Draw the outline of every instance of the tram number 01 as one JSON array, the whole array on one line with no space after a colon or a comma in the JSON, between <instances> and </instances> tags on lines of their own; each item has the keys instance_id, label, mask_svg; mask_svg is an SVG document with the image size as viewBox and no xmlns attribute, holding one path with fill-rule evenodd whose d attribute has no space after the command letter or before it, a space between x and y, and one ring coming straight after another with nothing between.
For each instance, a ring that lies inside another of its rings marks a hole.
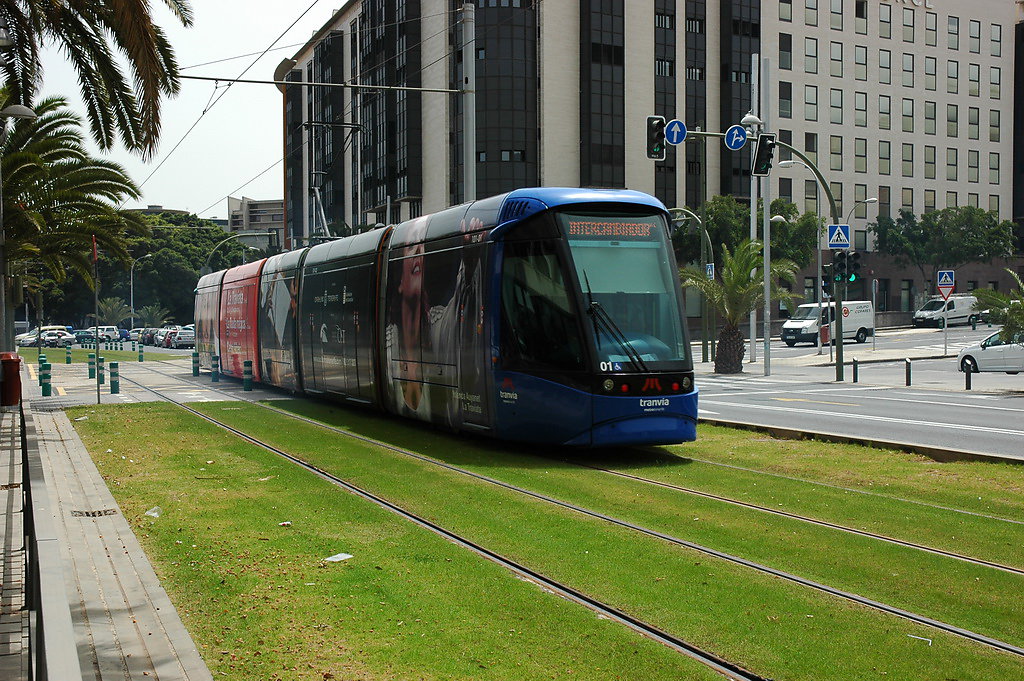
<instances>
[{"instance_id":1,"label":"tram number 01","mask_svg":"<svg viewBox=\"0 0 1024 681\"><path fill-rule=\"evenodd\" d=\"M605 372L610 372L614 371L617 372L622 370L621 363L615 362L602 361L600 364L600 371Z\"/></svg>"}]
</instances>

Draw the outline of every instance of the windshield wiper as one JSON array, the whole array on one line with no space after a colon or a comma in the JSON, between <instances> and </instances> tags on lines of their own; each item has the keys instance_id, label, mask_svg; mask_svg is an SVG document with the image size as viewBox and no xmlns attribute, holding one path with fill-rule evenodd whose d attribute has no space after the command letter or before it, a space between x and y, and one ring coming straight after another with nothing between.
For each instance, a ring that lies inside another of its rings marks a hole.
<instances>
[{"instance_id":1,"label":"windshield wiper","mask_svg":"<svg viewBox=\"0 0 1024 681\"><path fill-rule=\"evenodd\" d=\"M598 322L604 327L606 335L614 341L625 353L628 360L639 372L648 372L648 367L640 354L625 336L617 325L600 303L594 300L587 275L584 270L584 276L589 302L587 313L591 316L595 329L595 336L600 344L600 333L597 328Z\"/></svg>"}]
</instances>

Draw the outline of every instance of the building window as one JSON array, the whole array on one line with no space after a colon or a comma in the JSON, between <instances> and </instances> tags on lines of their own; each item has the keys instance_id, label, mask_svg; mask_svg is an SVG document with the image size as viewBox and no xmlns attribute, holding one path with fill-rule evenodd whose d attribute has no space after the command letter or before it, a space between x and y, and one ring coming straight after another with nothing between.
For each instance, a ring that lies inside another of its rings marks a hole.
<instances>
[{"instance_id":1,"label":"building window","mask_svg":"<svg viewBox=\"0 0 1024 681\"><path fill-rule=\"evenodd\" d=\"M685 18L685 29L687 33L704 34L704 20L696 18Z\"/></svg>"},{"instance_id":2,"label":"building window","mask_svg":"<svg viewBox=\"0 0 1024 681\"><path fill-rule=\"evenodd\" d=\"M879 186L877 195L878 201L878 215L890 216L891 211L891 188L888 186Z\"/></svg>"},{"instance_id":3,"label":"building window","mask_svg":"<svg viewBox=\"0 0 1024 681\"><path fill-rule=\"evenodd\" d=\"M853 246L856 251L863 251L867 250L867 234L866 230L854 230ZM861 204L856 210L856 217L862 217L866 218L866 205Z\"/></svg>"},{"instance_id":4,"label":"building window","mask_svg":"<svg viewBox=\"0 0 1024 681\"><path fill-rule=\"evenodd\" d=\"M655 16L655 26L662 29L671 30L674 28L674 15L657 13Z\"/></svg>"},{"instance_id":5,"label":"building window","mask_svg":"<svg viewBox=\"0 0 1024 681\"><path fill-rule=\"evenodd\" d=\"M924 175L925 179L936 179L936 147L926 145L924 148Z\"/></svg>"},{"instance_id":6,"label":"building window","mask_svg":"<svg viewBox=\"0 0 1024 681\"><path fill-rule=\"evenodd\" d=\"M830 182L829 187L835 200L838 213L843 215L843 208L842 204L843 198L843 185L839 182Z\"/></svg>"},{"instance_id":7,"label":"building window","mask_svg":"<svg viewBox=\"0 0 1024 681\"><path fill-rule=\"evenodd\" d=\"M947 63L947 92L955 95L958 91L958 62L954 60L949 60Z\"/></svg>"},{"instance_id":8,"label":"building window","mask_svg":"<svg viewBox=\"0 0 1024 681\"><path fill-rule=\"evenodd\" d=\"M792 178L779 178L779 197L787 202L792 203Z\"/></svg>"},{"instance_id":9,"label":"building window","mask_svg":"<svg viewBox=\"0 0 1024 681\"><path fill-rule=\"evenodd\" d=\"M925 16L926 17L925 26L925 42L927 46L935 47L937 43L937 14L932 12L927 12Z\"/></svg>"},{"instance_id":10,"label":"building window","mask_svg":"<svg viewBox=\"0 0 1024 681\"><path fill-rule=\"evenodd\" d=\"M804 110L805 120L810 121L817 121L818 111L818 101L817 86L809 85L804 85Z\"/></svg>"},{"instance_id":11,"label":"building window","mask_svg":"<svg viewBox=\"0 0 1024 681\"><path fill-rule=\"evenodd\" d=\"M865 202L867 198L867 186L863 184L855 184L854 199L856 206L854 216L863 220L867 218L867 205ZM864 246L854 246L859 250L864 250Z\"/></svg>"},{"instance_id":12,"label":"building window","mask_svg":"<svg viewBox=\"0 0 1024 681\"><path fill-rule=\"evenodd\" d=\"M900 311L907 312L913 311L913 303L912 290L913 280L901 280L900 295Z\"/></svg>"},{"instance_id":13,"label":"building window","mask_svg":"<svg viewBox=\"0 0 1024 681\"><path fill-rule=\"evenodd\" d=\"M779 129L779 141L780 141L786 144L793 145L792 130ZM779 161L792 160L792 152L786 148L781 146L778 148L779 154Z\"/></svg>"},{"instance_id":14,"label":"building window","mask_svg":"<svg viewBox=\"0 0 1024 681\"><path fill-rule=\"evenodd\" d=\"M949 49L956 50L959 48L959 19L951 15L948 19L948 45Z\"/></svg>"},{"instance_id":15,"label":"building window","mask_svg":"<svg viewBox=\"0 0 1024 681\"><path fill-rule=\"evenodd\" d=\"M780 118L792 118L792 82L779 81L779 114Z\"/></svg>"},{"instance_id":16,"label":"building window","mask_svg":"<svg viewBox=\"0 0 1024 681\"><path fill-rule=\"evenodd\" d=\"M902 208L909 210L913 212L914 207L913 190L912 188L904 188L901 193L902 195L901 204L902 202Z\"/></svg>"},{"instance_id":17,"label":"building window","mask_svg":"<svg viewBox=\"0 0 1024 681\"><path fill-rule=\"evenodd\" d=\"M1000 169L1000 158L998 153L990 152L989 155L989 183L999 185Z\"/></svg>"},{"instance_id":18,"label":"building window","mask_svg":"<svg viewBox=\"0 0 1024 681\"><path fill-rule=\"evenodd\" d=\"M792 22L792 0L780 0L779 7L779 17L780 21Z\"/></svg>"},{"instance_id":19,"label":"building window","mask_svg":"<svg viewBox=\"0 0 1024 681\"><path fill-rule=\"evenodd\" d=\"M791 70L792 66L792 35L787 33L780 33L779 38L779 65L781 70Z\"/></svg>"},{"instance_id":20,"label":"building window","mask_svg":"<svg viewBox=\"0 0 1024 681\"><path fill-rule=\"evenodd\" d=\"M837 171L841 171L843 168L843 162L842 137L833 135L834 136L830 136L830 170Z\"/></svg>"},{"instance_id":21,"label":"building window","mask_svg":"<svg viewBox=\"0 0 1024 681\"><path fill-rule=\"evenodd\" d=\"M915 14L914 9L905 7L903 10L903 41L912 43L914 42Z\"/></svg>"},{"instance_id":22,"label":"building window","mask_svg":"<svg viewBox=\"0 0 1024 681\"><path fill-rule=\"evenodd\" d=\"M926 189L924 192L924 212L933 212L936 208L936 191L933 189Z\"/></svg>"},{"instance_id":23,"label":"building window","mask_svg":"<svg viewBox=\"0 0 1024 681\"><path fill-rule=\"evenodd\" d=\"M1001 57L1001 25L996 24L992 24L990 33L991 43L991 56L997 57Z\"/></svg>"},{"instance_id":24,"label":"building window","mask_svg":"<svg viewBox=\"0 0 1024 681\"><path fill-rule=\"evenodd\" d=\"M980 96L980 64L969 64L968 72L969 84L969 96Z\"/></svg>"},{"instance_id":25,"label":"building window","mask_svg":"<svg viewBox=\"0 0 1024 681\"><path fill-rule=\"evenodd\" d=\"M954 104L947 104L947 136L956 138L958 135L958 107Z\"/></svg>"},{"instance_id":26,"label":"building window","mask_svg":"<svg viewBox=\"0 0 1024 681\"><path fill-rule=\"evenodd\" d=\"M891 6L887 4L878 4L879 14L879 35L883 38L891 38Z\"/></svg>"},{"instance_id":27,"label":"building window","mask_svg":"<svg viewBox=\"0 0 1024 681\"><path fill-rule=\"evenodd\" d=\"M655 61L655 75L663 77L673 77L674 73L674 62L670 60L665 60L659 59Z\"/></svg>"},{"instance_id":28,"label":"building window","mask_svg":"<svg viewBox=\"0 0 1024 681\"><path fill-rule=\"evenodd\" d=\"M990 99L1000 99L1001 71L999 67L990 67Z\"/></svg>"},{"instance_id":29,"label":"building window","mask_svg":"<svg viewBox=\"0 0 1024 681\"><path fill-rule=\"evenodd\" d=\"M830 72L832 76L838 77L842 77L843 73L843 47L841 42L830 42Z\"/></svg>"},{"instance_id":30,"label":"building window","mask_svg":"<svg viewBox=\"0 0 1024 681\"><path fill-rule=\"evenodd\" d=\"M855 92L855 126L860 127L867 127L867 93L861 92Z\"/></svg>"},{"instance_id":31,"label":"building window","mask_svg":"<svg viewBox=\"0 0 1024 681\"><path fill-rule=\"evenodd\" d=\"M958 206L958 197L956 191L946 191L946 208L954 208Z\"/></svg>"},{"instance_id":32,"label":"building window","mask_svg":"<svg viewBox=\"0 0 1024 681\"><path fill-rule=\"evenodd\" d=\"M478 153L478 157L477 161L480 163L483 163L487 161L487 156L485 151L479 151Z\"/></svg>"},{"instance_id":33,"label":"building window","mask_svg":"<svg viewBox=\"0 0 1024 681\"><path fill-rule=\"evenodd\" d=\"M902 82L904 87L914 87L914 54L904 53L902 60L903 73Z\"/></svg>"},{"instance_id":34,"label":"building window","mask_svg":"<svg viewBox=\"0 0 1024 681\"><path fill-rule=\"evenodd\" d=\"M969 139L978 140L980 135L980 109L971 106L968 110L968 133Z\"/></svg>"},{"instance_id":35,"label":"building window","mask_svg":"<svg viewBox=\"0 0 1024 681\"><path fill-rule=\"evenodd\" d=\"M891 84L891 52L888 50L879 50L879 80L880 84Z\"/></svg>"},{"instance_id":36,"label":"building window","mask_svg":"<svg viewBox=\"0 0 1024 681\"><path fill-rule=\"evenodd\" d=\"M818 16L818 0L805 0L805 24L811 26L817 26L818 22L817 20Z\"/></svg>"},{"instance_id":37,"label":"building window","mask_svg":"<svg viewBox=\"0 0 1024 681\"><path fill-rule=\"evenodd\" d=\"M856 34L867 35L867 0L855 0L855 30Z\"/></svg>"},{"instance_id":38,"label":"building window","mask_svg":"<svg viewBox=\"0 0 1024 681\"><path fill-rule=\"evenodd\" d=\"M891 171L891 142L882 139L879 143L879 155L878 172L882 175L889 175Z\"/></svg>"},{"instance_id":39,"label":"building window","mask_svg":"<svg viewBox=\"0 0 1024 681\"><path fill-rule=\"evenodd\" d=\"M925 56L924 61L925 83L925 90L936 90L937 78L937 61L935 57Z\"/></svg>"},{"instance_id":40,"label":"building window","mask_svg":"<svg viewBox=\"0 0 1024 681\"><path fill-rule=\"evenodd\" d=\"M815 133L805 132L804 148L805 154L811 159L812 163L817 164L817 134Z\"/></svg>"},{"instance_id":41,"label":"building window","mask_svg":"<svg viewBox=\"0 0 1024 681\"><path fill-rule=\"evenodd\" d=\"M817 197L818 199L818 185L816 180L805 180L804 187L805 187L804 196L804 211L817 214L818 210Z\"/></svg>"},{"instance_id":42,"label":"building window","mask_svg":"<svg viewBox=\"0 0 1024 681\"><path fill-rule=\"evenodd\" d=\"M878 122L879 128L887 130L891 128L891 98L887 95L879 95L878 104L878 113L879 111Z\"/></svg>"},{"instance_id":43,"label":"building window","mask_svg":"<svg viewBox=\"0 0 1024 681\"><path fill-rule=\"evenodd\" d=\"M830 24L832 29L839 30L843 30L843 4L844 0L831 0L830 6L832 11L830 13L831 17Z\"/></svg>"},{"instance_id":44,"label":"building window","mask_svg":"<svg viewBox=\"0 0 1024 681\"><path fill-rule=\"evenodd\" d=\"M914 167L913 158L914 154L913 153L914 146L910 143L902 143L902 177L913 177Z\"/></svg>"},{"instance_id":45,"label":"building window","mask_svg":"<svg viewBox=\"0 0 1024 681\"><path fill-rule=\"evenodd\" d=\"M855 172L860 173L867 173L867 139L863 138L855 138L855 142L854 146L855 150Z\"/></svg>"},{"instance_id":46,"label":"building window","mask_svg":"<svg viewBox=\"0 0 1024 681\"><path fill-rule=\"evenodd\" d=\"M834 88L830 90L830 122L834 124L843 124L843 90Z\"/></svg>"},{"instance_id":47,"label":"building window","mask_svg":"<svg viewBox=\"0 0 1024 681\"><path fill-rule=\"evenodd\" d=\"M968 182L974 183L978 183L980 179L980 154L977 150L968 150Z\"/></svg>"},{"instance_id":48,"label":"building window","mask_svg":"<svg viewBox=\"0 0 1024 681\"><path fill-rule=\"evenodd\" d=\"M854 47L855 53L855 79L861 81L867 81L867 47L858 45Z\"/></svg>"},{"instance_id":49,"label":"building window","mask_svg":"<svg viewBox=\"0 0 1024 681\"><path fill-rule=\"evenodd\" d=\"M1000 110L990 110L990 125L989 138L991 142L999 142L1001 137L1000 130Z\"/></svg>"},{"instance_id":50,"label":"building window","mask_svg":"<svg viewBox=\"0 0 1024 681\"><path fill-rule=\"evenodd\" d=\"M914 132L914 100L905 97L902 101L902 132Z\"/></svg>"},{"instance_id":51,"label":"building window","mask_svg":"<svg viewBox=\"0 0 1024 681\"><path fill-rule=\"evenodd\" d=\"M817 44L817 39L813 38L804 38L805 51L805 57L804 64L805 72L810 73L817 73L817 57L818 53Z\"/></svg>"},{"instance_id":52,"label":"building window","mask_svg":"<svg viewBox=\"0 0 1024 681\"><path fill-rule=\"evenodd\" d=\"M988 210L997 214L998 216L999 208L999 195L989 195L989 205Z\"/></svg>"},{"instance_id":53,"label":"building window","mask_svg":"<svg viewBox=\"0 0 1024 681\"><path fill-rule=\"evenodd\" d=\"M956 181L958 172L957 166L958 152L957 148L947 148L946 161L947 168L946 179L952 181Z\"/></svg>"},{"instance_id":54,"label":"building window","mask_svg":"<svg viewBox=\"0 0 1024 681\"><path fill-rule=\"evenodd\" d=\"M980 54L981 26L980 21L970 20L969 23L969 50L971 53Z\"/></svg>"},{"instance_id":55,"label":"building window","mask_svg":"<svg viewBox=\"0 0 1024 681\"><path fill-rule=\"evenodd\" d=\"M924 119L925 123L924 130L925 134L936 134L936 102L926 101L924 103Z\"/></svg>"}]
</instances>

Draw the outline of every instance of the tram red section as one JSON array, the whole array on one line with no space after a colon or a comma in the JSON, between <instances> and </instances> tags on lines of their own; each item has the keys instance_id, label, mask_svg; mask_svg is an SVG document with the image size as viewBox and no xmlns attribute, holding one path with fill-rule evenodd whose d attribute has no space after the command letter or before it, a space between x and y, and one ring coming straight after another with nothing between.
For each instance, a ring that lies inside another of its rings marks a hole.
<instances>
[{"instance_id":1,"label":"tram red section","mask_svg":"<svg viewBox=\"0 0 1024 681\"><path fill-rule=\"evenodd\" d=\"M259 280L265 259L226 270L221 288L219 342L222 355L220 359L221 373L241 379L243 375L243 362L250 359L253 364L253 378L257 381L262 381L257 338L257 321L259 298Z\"/></svg>"}]
</instances>

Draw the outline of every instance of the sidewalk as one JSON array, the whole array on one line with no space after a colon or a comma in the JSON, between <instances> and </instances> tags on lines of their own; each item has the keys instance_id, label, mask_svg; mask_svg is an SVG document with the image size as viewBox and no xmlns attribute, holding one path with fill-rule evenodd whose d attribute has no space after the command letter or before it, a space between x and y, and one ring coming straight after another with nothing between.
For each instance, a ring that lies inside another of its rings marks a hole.
<instances>
[{"instance_id":1,"label":"sidewalk","mask_svg":"<svg viewBox=\"0 0 1024 681\"><path fill-rule=\"evenodd\" d=\"M126 520L66 415L60 398L42 398L32 372L23 363L22 380L27 420L34 422L34 437L51 501L52 521L62 558L61 563L77 650L50 651L50 655L76 654L86 681L213 681L211 675ZM19 681L28 678L28 613L24 610L25 570L22 527L21 449L18 413L5 413L0 418L0 525L3 529L3 588L0 615L0 680ZM78 374L79 366L68 367L68 374Z\"/></svg>"}]
</instances>

